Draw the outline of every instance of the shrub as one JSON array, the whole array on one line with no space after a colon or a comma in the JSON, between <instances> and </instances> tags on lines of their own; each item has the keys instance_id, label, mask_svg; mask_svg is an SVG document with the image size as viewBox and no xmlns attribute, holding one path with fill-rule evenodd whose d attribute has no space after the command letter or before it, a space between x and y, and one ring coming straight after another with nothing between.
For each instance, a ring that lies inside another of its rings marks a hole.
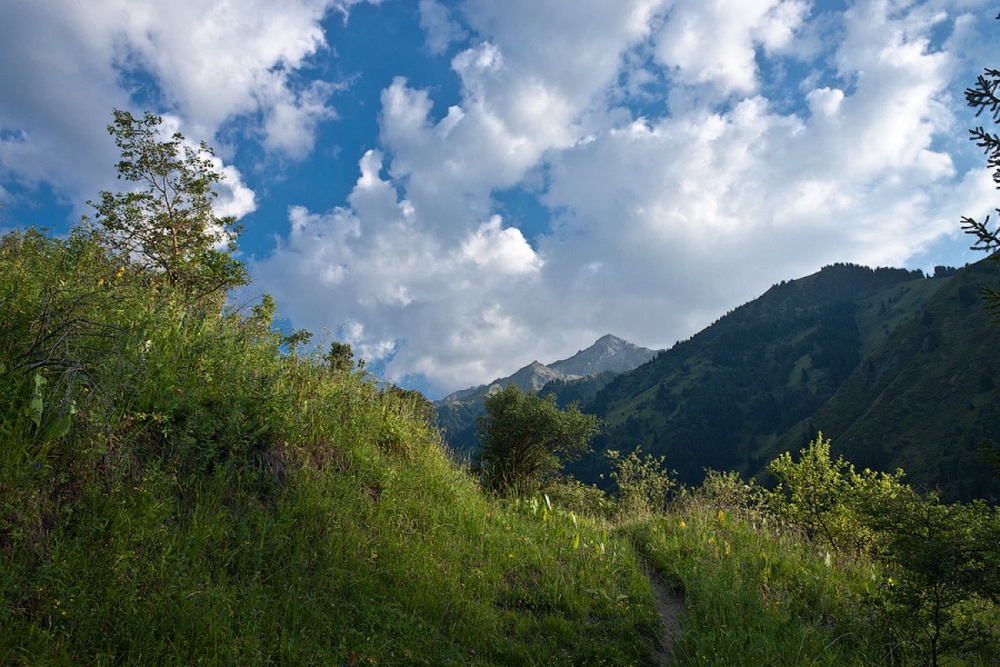
<instances>
[{"instance_id":1,"label":"shrub","mask_svg":"<svg viewBox=\"0 0 1000 667\"><path fill-rule=\"evenodd\" d=\"M618 509L621 516L639 518L653 514L660 514L665 507L669 493L676 488L677 483L671 472L664 467L665 457L656 458L647 453L644 458L639 447L625 456L616 450L609 450L606 455L611 469L610 476L616 483L618 490Z\"/></svg>"},{"instance_id":2,"label":"shrub","mask_svg":"<svg viewBox=\"0 0 1000 667\"><path fill-rule=\"evenodd\" d=\"M576 458L588 449L590 439L600 430L597 417L580 412L575 404L560 411L554 395L542 397L522 391L512 384L490 395L485 402L486 413L479 421L480 443L478 461L485 487L494 491L519 495L531 494L557 473L565 460Z\"/></svg>"}]
</instances>

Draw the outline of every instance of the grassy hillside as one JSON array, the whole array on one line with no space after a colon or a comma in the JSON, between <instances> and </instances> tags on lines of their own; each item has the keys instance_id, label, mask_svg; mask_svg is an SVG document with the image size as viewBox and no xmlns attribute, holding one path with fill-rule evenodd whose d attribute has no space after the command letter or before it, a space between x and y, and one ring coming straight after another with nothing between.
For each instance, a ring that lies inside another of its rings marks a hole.
<instances>
[{"instance_id":1,"label":"grassy hillside","mask_svg":"<svg viewBox=\"0 0 1000 667\"><path fill-rule=\"evenodd\" d=\"M422 397L379 385L361 372L334 371L318 360L281 351L289 343L269 327L274 307L266 302L249 314L230 313L123 270L85 233L63 241L30 232L5 235L0 244L0 567L0 664L382 664L644 664L656 623L652 593L631 543L609 536L606 525L551 508L489 498L444 452Z\"/></svg>"},{"instance_id":2,"label":"grassy hillside","mask_svg":"<svg viewBox=\"0 0 1000 667\"><path fill-rule=\"evenodd\" d=\"M0 663L14 665L572 665L923 664L941 654L960 664L989 665L997 647L998 513L983 507L948 507L912 498L896 482L860 487L862 498L903 498L940 519L945 539L916 544L917 565L896 549L892 531L848 514L850 532L878 536L879 550L847 553L825 543L793 502L727 475L712 475L702 488L683 490L667 505L665 491L675 486L655 460L629 456L612 460L621 503L588 486L561 483L521 499L490 496L445 453L424 398L293 350L301 335L284 337L271 328L275 305L266 299L249 313L227 313L216 298L202 299L121 267L89 234L79 232L62 241L30 231L0 237ZM656 600L683 601L679 636L663 638ZM861 507L833 472L822 483L836 490L835 519L844 526L843 508ZM947 624L927 616L929 593L948 593ZM924 577L920 562L940 562L949 578ZM940 630L947 643L928 645L927 631ZM948 548L949 562L928 549ZM957 582L953 571L973 574Z\"/></svg>"}]
</instances>

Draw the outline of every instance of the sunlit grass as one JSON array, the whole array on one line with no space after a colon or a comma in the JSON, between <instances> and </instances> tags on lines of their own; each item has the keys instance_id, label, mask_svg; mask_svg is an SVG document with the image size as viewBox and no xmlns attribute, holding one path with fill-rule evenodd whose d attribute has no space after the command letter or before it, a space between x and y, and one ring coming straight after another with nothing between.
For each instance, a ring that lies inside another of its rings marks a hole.
<instances>
[{"instance_id":1,"label":"sunlit grass","mask_svg":"<svg viewBox=\"0 0 1000 667\"><path fill-rule=\"evenodd\" d=\"M317 359L285 354L264 310L237 317L189 307L76 250L71 252L56 242L33 237L0 260L0 289L13 313L0 333L0 370L13 380L0 390L0 664L476 665L644 664L656 620L651 591L631 542L609 538L606 524L578 517L540 498L533 503L494 499L447 456L421 398L381 386L362 372L334 371ZM33 387L29 358L37 328L65 318L64 346L44 352L58 361L47 374L43 411L72 403L80 408L66 437L44 440L23 409ZM64 283L55 266L103 277ZM53 289L64 289L59 312L43 312ZM73 322L102 322L98 335ZM61 369L69 365L82 370L70 378ZM23 375L6 372L24 363Z\"/></svg>"},{"instance_id":2,"label":"sunlit grass","mask_svg":"<svg viewBox=\"0 0 1000 667\"><path fill-rule=\"evenodd\" d=\"M687 611L683 621L684 632L674 654L681 665L838 665L885 664L875 647L876 629L865 623L873 616L864 606L869 590L883 583L876 567L869 564L841 562L838 558L809 546L808 542L764 514L742 512L697 495L673 506L665 516L646 519L627 528L643 553L668 582L683 591Z\"/></svg>"},{"instance_id":3,"label":"sunlit grass","mask_svg":"<svg viewBox=\"0 0 1000 667\"><path fill-rule=\"evenodd\" d=\"M243 315L190 307L130 276L79 239L65 243L29 236L0 243L0 533L0 665L651 665L660 625L648 567L684 594L683 633L671 653L681 665L887 665L920 658L919 643L901 635L922 624L900 624L900 598L891 594L905 570L883 571L873 556L833 554L782 513L778 520L757 492L733 475L712 475L701 489L682 491L663 512L663 498L677 488L660 461L635 455L610 459L620 501L582 484L561 482L521 499L486 494L472 474L449 457L430 422L430 406L422 397L385 386L359 370L330 368L321 358L289 354L264 307ZM981 642L948 654L953 664L989 664L997 638L996 610L985 587L953 608ZM977 506L966 512L982 536L1000 535L996 513Z\"/></svg>"}]
</instances>

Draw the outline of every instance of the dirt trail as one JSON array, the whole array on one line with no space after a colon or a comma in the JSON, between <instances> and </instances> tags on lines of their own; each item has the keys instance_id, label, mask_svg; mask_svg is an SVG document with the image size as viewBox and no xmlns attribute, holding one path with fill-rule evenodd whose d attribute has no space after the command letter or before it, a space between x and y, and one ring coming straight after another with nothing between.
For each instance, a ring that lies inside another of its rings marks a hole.
<instances>
[{"instance_id":1,"label":"dirt trail","mask_svg":"<svg viewBox=\"0 0 1000 667\"><path fill-rule=\"evenodd\" d=\"M647 574L656 594L656 606L661 619L661 631L658 642L654 643L653 656L658 664L665 666L674 664L674 650L676 642L682 634L680 619L685 610L684 597L682 592L668 583L647 562L646 567Z\"/></svg>"}]
</instances>

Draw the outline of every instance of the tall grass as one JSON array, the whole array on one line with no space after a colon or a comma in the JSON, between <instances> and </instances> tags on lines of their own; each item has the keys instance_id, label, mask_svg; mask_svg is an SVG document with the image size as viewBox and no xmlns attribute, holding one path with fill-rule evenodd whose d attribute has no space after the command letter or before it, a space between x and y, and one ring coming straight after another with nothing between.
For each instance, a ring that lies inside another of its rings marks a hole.
<instances>
[{"instance_id":1,"label":"tall grass","mask_svg":"<svg viewBox=\"0 0 1000 667\"><path fill-rule=\"evenodd\" d=\"M0 262L0 371L5 379L0 394L0 663L11 664L470 665L645 664L656 621L651 592L631 543L610 538L604 525L550 506L493 499L448 458L421 399L380 385L362 372L332 369L317 358L285 354L266 307L242 316L191 306L119 269L83 236L61 241L29 233L5 237ZM66 433L41 428L48 415L67 423Z\"/></svg>"}]
</instances>

